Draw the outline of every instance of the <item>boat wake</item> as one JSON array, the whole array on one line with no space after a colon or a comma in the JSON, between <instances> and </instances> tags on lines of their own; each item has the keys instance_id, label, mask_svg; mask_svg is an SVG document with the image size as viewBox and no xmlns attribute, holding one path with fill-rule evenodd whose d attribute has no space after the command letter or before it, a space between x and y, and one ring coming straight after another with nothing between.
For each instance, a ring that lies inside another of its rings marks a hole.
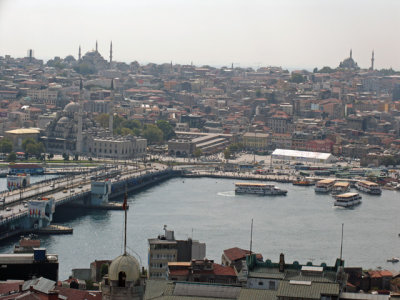
<instances>
[{"instance_id":1,"label":"boat wake","mask_svg":"<svg viewBox=\"0 0 400 300\"><path fill-rule=\"evenodd\" d=\"M229 197L233 197L235 196L235 192L233 191L227 191L225 192L218 192L217 195L222 196Z\"/></svg>"}]
</instances>

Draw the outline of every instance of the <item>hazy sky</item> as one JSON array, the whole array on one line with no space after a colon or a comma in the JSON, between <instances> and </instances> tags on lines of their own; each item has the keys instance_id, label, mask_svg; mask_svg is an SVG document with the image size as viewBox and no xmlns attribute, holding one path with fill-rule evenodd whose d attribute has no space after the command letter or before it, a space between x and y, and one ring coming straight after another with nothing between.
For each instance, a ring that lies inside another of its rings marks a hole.
<instances>
[{"instance_id":1,"label":"hazy sky","mask_svg":"<svg viewBox=\"0 0 400 300\"><path fill-rule=\"evenodd\" d=\"M55 56L78 55L78 46L82 45L82 53L94 49L96 38L99 44L99 51L108 59L109 43L113 40L114 60L130 62L136 60L142 63L153 62L158 63L169 62L200 65L208 64L218 66L234 64L238 66L250 66L254 67L270 65L289 67L321 67L325 65L336 67L340 61L349 56L349 49L353 48L353 57L361 67L370 67L371 49L375 49L375 67L380 68L393 68L400 71L400 0L171 0L0 0L0 55L10 54L15 57L25 56L29 48L34 49L35 57L46 60Z\"/></svg>"}]
</instances>

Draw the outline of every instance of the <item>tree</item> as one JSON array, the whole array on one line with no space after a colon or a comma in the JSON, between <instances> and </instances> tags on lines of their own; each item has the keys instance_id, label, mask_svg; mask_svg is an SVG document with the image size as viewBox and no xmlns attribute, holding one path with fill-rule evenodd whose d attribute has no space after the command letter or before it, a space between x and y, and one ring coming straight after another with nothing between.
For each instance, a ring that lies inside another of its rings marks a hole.
<instances>
[{"instance_id":1,"label":"tree","mask_svg":"<svg viewBox=\"0 0 400 300\"><path fill-rule=\"evenodd\" d=\"M11 162L15 162L17 157L16 158L16 153L14 152L12 152L8 155L7 160L7 161Z\"/></svg>"},{"instance_id":2,"label":"tree","mask_svg":"<svg viewBox=\"0 0 400 300\"><path fill-rule=\"evenodd\" d=\"M229 149L230 148L226 148L224 151L224 157L225 159L229 159L231 157L231 153Z\"/></svg>"},{"instance_id":3,"label":"tree","mask_svg":"<svg viewBox=\"0 0 400 300\"><path fill-rule=\"evenodd\" d=\"M328 66L324 66L323 68L318 71L318 73L332 73L336 71L336 70L331 68Z\"/></svg>"},{"instance_id":4,"label":"tree","mask_svg":"<svg viewBox=\"0 0 400 300\"><path fill-rule=\"evenodd\" d=\"M79 160L79 156L80 155L76 154L74 155L74 159L72 160L77 161Z\"/></svg>"},{"instance_id":5,"label":"tree","mask_svg":"<svg viewBox=\"0 0 400 300\"><path fill-rule=\"evenodd\" d=\"M145 129L143 131L143 136L147 139L148 143L148 144L152 144L161 143L163 140L163 132L155 125L147 125Z\"/></svg>"},{"instance_id":6,"label":"tree","mask_svg":"<svg viewBox=\"0 0 400 300\"><path fill-rule=\"evenodd\" d=\"M98 115L95 119L96 119L96 120L100 125L100 126L104 128L108 128L109 122L109 114L104 114L106 113Z\"/></svg>"},{"instance_id":7,"label":"tree","mask_svg":"<svg viewBox=\"0 0 400 300\"><path fill-rule=\"evenodd\" d=\"M10 139L5 138L1 140L0 145L0 152L3 153L8 153L12 152L13 148L13 145Z\"/></svg>"},{"instance_id":8,"label":"tree","mask_svg":"<svg viewBox=\"0 0 400 300\"><path fill-rule=\"evenodd\" d=\"M69 159L69 155L65 153L63 153L62 156L64 160L64 161L68 161Z\"/></svg>"},{"instance_id":9,"label":"tree","mask_svg":"<svg viewBox=\"0 0 400 300\"><path fill-rule=\"evenodd\" d=\"M194 156L197 158L199 158L202 154L202 150L199 148L197 148L194 152Z\"/></svg>"},{"instance_id":10,"label":"tree","mask_svg":"<svg viewBox=\"0 0 400 300\"><path fill-rule=\"evenodd\" d=\"M163 139L166 141L170 140L171 138L175 136L175 132L173 127L168 121L162 120L160 120L156 122L157 127L162 131L163 135Z\"/></svg>"},{"instance_id":11,"label":"tree","mask_svg":"<svg viewBox=\"0 0 400 300\"><path fill-rule=\"evenodd\" d=\"M44 148L43 143L39 142L38 142L32 141L34 142L27 143L25 147L25 150L26 154L30 155L34 155L37 157L38 157L44 152Z\"/></svg>"},{"instance_id":12,"label":"tree","mask_svg":"<svg viewBox=\"0 0 400 300\"><path fill-rule=\"evenodd\" d=\"M305 77L302 75L298 73L293 73L292 72L290 81L296 83L301 83L305 82Z\"/></svg>"},{"instance_id":13,"label":"tree","mask_svg":"<svg viewBox=\"0 0 400 300\"><path fill-rule=\"evenodd\" d=\"M25 139L24 139L22 143L22 147L24 150L24 152L28 152L27 150L27 146L30 144L34 144L37 142L32 138L27 138Z\"/></svg>"},{"instance_id":14,"label":"tree","mask_svg":"<svg viewBox=\"0 0 400 300\"><path fill-rule=\"evenodd\" d=\"M124 127L120 129L120 134L124 136L129 135L134 135L134 134L133 130Z\"/></svg>"}]
</instances>

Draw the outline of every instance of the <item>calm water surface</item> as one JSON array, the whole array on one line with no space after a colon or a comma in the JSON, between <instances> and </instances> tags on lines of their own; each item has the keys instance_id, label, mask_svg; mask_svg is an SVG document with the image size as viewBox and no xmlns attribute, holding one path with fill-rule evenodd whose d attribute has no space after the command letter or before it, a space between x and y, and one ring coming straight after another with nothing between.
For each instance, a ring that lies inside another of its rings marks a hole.
<instances>
[{"instance_id":1,"label":"calm water surface","mask_svg":"<svg viewBox=\"0 0 400 300\"><path fill-rule=\"evenodd\" d=\"M347 266L360 266L364 268L373 268L380 267L398 270L398 266L385 262L388 258L400 256L400 223L399 219L400 205L400 193L392 191L383 191L382 196L372 196L362 193L362 204L352 209L333 208L333 196L327 195L315 194L313 187L296 187L289 184L276 184L280 187L288 190L288 196L266 197L247 195L234 195L234 180L201 178L199 179L173 179L129 197L128 226L128 243L129 251L139 257L141 264L147 267L147 239L161 235L164 223L174 230L176 239L185 239L191 236L207 244L207 257L219 263L224 249L235 247L249 248L251 219L254 218L253 250L262 253L263 257L278 261L280 252L285 253L287 262L297 260L301 263L312 261L315 265L324 262L332 266L339 255L340 245L341 223L345 224L343 255ZM42 244L49 252L58 254L60 263L60 279L65 279L70 275L73 268L89 268L89 264L96 259L112 259L121 254L123 245L123 212L68 209L57 209L54 221L74 228L73 235L46 236L42 238ZM10 253L18 238L0 246L0 253Z\"/></svg>"}]
</instances>

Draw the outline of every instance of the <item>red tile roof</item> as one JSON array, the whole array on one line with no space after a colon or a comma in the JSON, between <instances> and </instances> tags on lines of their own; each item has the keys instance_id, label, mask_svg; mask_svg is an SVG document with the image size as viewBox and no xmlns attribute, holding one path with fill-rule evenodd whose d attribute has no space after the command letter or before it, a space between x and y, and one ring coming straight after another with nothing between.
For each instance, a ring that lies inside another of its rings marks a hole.
<instances>
[{"instance_id":1,"label":"red tile roof","mask_svg":"<svg viewBox=\"0 0 400 300\"><path fill-rule=\"evenodd\" d=\"M245 258L246 256L250 254L250 252L249 250L245 250L237 247L233 247L235 248L232 248L224 250L224 253L227 258L231 261L234 261ZM261 254L256 254L257 259L261 259L262 260L263 258Z\"/></svg>"}]
</instances>

